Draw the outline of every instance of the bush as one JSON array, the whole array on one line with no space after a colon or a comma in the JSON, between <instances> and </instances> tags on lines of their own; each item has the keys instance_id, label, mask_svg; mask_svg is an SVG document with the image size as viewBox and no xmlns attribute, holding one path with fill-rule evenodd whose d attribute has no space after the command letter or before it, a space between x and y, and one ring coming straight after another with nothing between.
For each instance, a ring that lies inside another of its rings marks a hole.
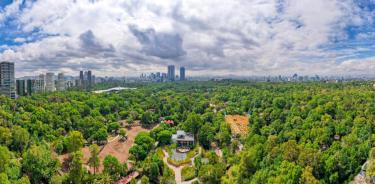
<instances>
[{"instance_id":1,"label":"bush","mask_svg":"<svg viewBox=\"0 0 375 184\"><path fill-rule=\"evenodd\" d=\"M159 147L156 151L157 154L160 160L161 158L161 161L164 157L165 156L163 150L160 148Z\"/></svg>"},{"instance_id":2,"label":"bush","mask_svg":"<svg viewBox=\"0 0 375 184\"><path fill-rule=\"evenodd\" d=\"M190 164L191 162L191 160L190 159L186 159L178 161L174 160L170 158L167 159L167 160L169 164L174 165L172 166L178 167L183 165Z\"/></svg>"},{"instance_id":3,"label":"bush","mask_svg":"<svg viewBox=\"0 0 375 184\"><path fill-rule=\"evenodd\" d=\"M196 177L195 174L195 167L191 167L187 166L185 167L183 167L181 171L182 179L184 181L188 181L194 179Z\"/></svg>"}]
</instances>

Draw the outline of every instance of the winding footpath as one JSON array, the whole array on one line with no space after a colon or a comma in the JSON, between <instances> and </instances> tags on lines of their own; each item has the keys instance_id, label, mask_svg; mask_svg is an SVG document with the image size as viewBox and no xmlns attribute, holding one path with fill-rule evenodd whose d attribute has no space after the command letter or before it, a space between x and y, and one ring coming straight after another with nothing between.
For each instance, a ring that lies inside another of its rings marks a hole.
<instances>
[{"instance_id":1,"label":"winding footpath","mask_svg":"<svg viewBox=\"0 0 375 184\"><path fill-rule=\"evenodd\" d=\"M189 166L194 166L194 159L201 154L201 149L199 146L199 152L195 156L190 159L192 164L188 164L182 165L178 167L177 167L173 165L169 164L167 158L168 160L169 156L168 152L163 149L164 156L163 160L168 166L170 168L174 171L175 175L175 178L176 184L190 184L199 179L197 177L191 180L187 181L182 181L182 177L181 172L183 167L188 165Z\"/></svg>"}]
</instances>

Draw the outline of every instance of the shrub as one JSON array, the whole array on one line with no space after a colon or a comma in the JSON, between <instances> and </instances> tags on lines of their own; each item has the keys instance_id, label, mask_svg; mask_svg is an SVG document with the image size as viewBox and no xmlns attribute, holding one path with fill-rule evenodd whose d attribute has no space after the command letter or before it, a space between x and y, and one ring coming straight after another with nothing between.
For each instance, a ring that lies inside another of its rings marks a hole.
<instances>
[{"instance_id":1,"label":"shrub","mask_svg":"<svg viewBox=\"0 0 375 184\"><path fill-rule=\"evenodd\" d=\"M195 167L191 167L188 166L184 167L183 167L181 171L182 179L183 181L187 181L191 180L195 178Z\"/></svg>"}]
</instances>

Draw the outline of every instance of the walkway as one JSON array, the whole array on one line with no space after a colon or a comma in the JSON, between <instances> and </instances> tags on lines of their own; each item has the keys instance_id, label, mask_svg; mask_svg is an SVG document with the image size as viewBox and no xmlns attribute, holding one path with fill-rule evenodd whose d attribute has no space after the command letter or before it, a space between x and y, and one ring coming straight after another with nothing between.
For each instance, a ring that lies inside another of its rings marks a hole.
<instances>
[{"instance_id":1,"label":"walkway","mask_svg":"<svg viewBox=\"0 0 375 184\"><path fill-rule=\"evenodd\" d=\"M170 168L174 171L175 175L175 178L176 184L190 184L199 179L197 178L195 178L191 180L187 181L182 181L181 169L185 166L187 165L184 165L177 167L168 163L167 158L168 160L169 156L168 152L163 149L164 156L163 160L168 166ZM195 155L195 156L190 159L192 164L189 164L189 166L194 166L194 160L197 156L201 154L201 149L199 146L199 153Z\"/></svg>"}]
</instances>

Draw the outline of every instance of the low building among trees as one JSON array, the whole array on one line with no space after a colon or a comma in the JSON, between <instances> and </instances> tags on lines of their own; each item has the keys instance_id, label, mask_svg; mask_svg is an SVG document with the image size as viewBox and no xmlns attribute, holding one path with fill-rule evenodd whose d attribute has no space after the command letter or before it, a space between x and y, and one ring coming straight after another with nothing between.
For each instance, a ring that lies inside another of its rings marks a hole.
<instances>
[{"instance_id":1,"label":"low building among trees","mask_svg":"<svg viewBox=\"0 0 375 184\"><path fill-rule=\"evenodd\" d=\"M191 134L184 132L186 131L178 130L177 133L172 135L172 141L177 144L178 147L189 147L193 146L195 142L194 140L194 136Z\"/></svg>"}]
</instances>

